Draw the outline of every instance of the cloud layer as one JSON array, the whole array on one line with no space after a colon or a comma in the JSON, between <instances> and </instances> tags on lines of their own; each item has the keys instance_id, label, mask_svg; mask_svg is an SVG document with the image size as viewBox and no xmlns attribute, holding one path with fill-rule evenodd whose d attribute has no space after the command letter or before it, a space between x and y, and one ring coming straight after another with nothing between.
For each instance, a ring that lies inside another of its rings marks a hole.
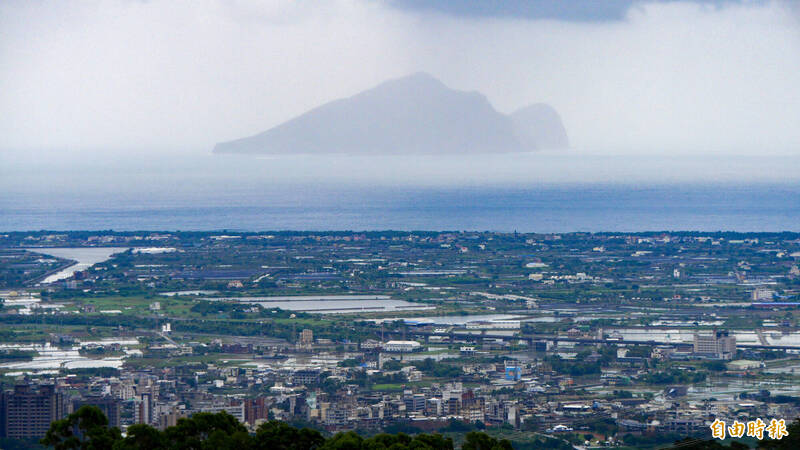
<instances>
[{"instance_id":1,"label":"cloud layer","mask_svg":"<svg viewBox=\"0 0 800 450\"><path fill-rule=\"evenodd\" d=\"M390 4L350 0L251 3L209 0L203 1L1 2L0 12L0 149L102 150L108 152L209 151L214 143L259 132L321 103L352 94L388 79L423 69L454 88L483 91L499 111L507 112L532 102L546 101L560 111L577 152L625 154L672 152L750 154L800 154L800 20L789 3L771 2L712 5L705 3L636 3L621 21L573 22L506 17L460 17L433 12L394 8Z\"/></svg>"}]
</instances>

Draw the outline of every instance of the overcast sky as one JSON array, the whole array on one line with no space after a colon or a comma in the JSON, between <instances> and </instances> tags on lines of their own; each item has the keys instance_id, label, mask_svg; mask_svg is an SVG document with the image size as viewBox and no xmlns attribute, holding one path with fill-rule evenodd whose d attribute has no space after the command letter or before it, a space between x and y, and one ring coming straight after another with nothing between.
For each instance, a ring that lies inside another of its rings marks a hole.
<instances>
[{"instance_id":1,"label":"overcast sky","mask_svg":"<svg viewBox=\"0 0 800 450\"><path fill-rule=\"evenodd\" d=\"M28 155L96 151L106 153L209 152L215 143L257 133L324 102L359 92L387 79L425 70L453 88L482 91L499 111L508 112L532 102L547 102L560 111L575 151L601 154L700 153L757 155L766 154L800 155L800 15L794 1L720 1L654 2L619 0L446 2L333 0L252 2L224 0L166 1L5 1L0 2L0 151L22 151Z\"/></svg>"}]
</instances>

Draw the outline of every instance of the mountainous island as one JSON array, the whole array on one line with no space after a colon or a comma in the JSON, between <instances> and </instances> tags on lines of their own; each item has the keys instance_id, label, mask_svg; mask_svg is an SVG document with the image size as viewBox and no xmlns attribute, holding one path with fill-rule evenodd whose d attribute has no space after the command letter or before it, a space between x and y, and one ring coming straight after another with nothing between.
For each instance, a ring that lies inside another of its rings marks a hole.
<instances>
[{"instance_id":1,"label":"mountainous island","mask_svg":"<svg viewBox=\"0 0 800 450\"><path fill-rule=\"evenodd\" d=\"M570 145L559 114L547 104L533 104L508 115L497 112L482 93L453 90L426 73L417 73L402 78L391 80L350 97L329 102L254 136L216 144L214 153L279 154L427 154L471 154L527 152L545 149L565 149Z\"/></svg>"}]
</instances>

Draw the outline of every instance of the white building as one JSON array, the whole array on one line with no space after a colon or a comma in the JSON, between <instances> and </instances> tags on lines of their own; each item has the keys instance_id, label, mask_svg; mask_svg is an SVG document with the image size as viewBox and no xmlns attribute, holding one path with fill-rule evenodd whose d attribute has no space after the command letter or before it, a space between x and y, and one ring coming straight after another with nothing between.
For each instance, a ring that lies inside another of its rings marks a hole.
<instances>
[{"instance_id":1,"label":"white building","mask_svg":"<svg viewBox=\"0 0 800 450\"><path fill-rule=\"evenodd\" d=\"M521 322L517 320L494 320L492 321L482 321L470 322L466 324L466 329L520 329L521 325Z\"/></svg>"},{"instance_id":2,"label":"white building","mask_svg":"<svg viewBox=\"0 0 800 450\"><path fill-rule=\"evenodd\" d=\"M219 413L224 411L233 416L240 422L245 423L244 410L244 402L239 405L233 406L213 406L215 405L202 406L190 412L192 414L199 412L205 412L214 414Z\"/></svg>"},{"instance_id":3,"label":"white building","mask_svg":"<svg viewBox=\"0 0 800 450\"><path fill-rule=\"evenodd\" d=\"M717 331L708 333L695 332L694 337L694 353L698 355L704 355L716 357L722 359L731 359L736 353L736 340L735 336L730 334L726 331Z\"/></svg>"},{"instance_id":4,"label":"white building","mask_svg":"<svg viewBox=\"0 0 800 450\"><path fill-rule=\"evenodd\" d=\"M752 293L752 301L773 300L775 293L775 291L765 288L756 288Z\"/></svg>"},{"instance_id":5,"label":"white building","mask_svg":"<svg viewBox=\"0 0 800 450\"><path fill-rule=\"evenodd\" d=\"M383 344L383 350L387 352L411 352L416 351L421 349L420 343L415 341L399 341L393 340L387 342Z\"/></svg>"}]
</instances>

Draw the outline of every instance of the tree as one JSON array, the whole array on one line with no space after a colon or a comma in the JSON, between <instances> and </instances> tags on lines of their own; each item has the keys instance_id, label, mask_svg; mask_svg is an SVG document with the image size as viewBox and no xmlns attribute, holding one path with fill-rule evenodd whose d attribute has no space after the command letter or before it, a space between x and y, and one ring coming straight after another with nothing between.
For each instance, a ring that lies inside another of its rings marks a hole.
<instances>
[{"instance_id":1,"label":"tree","mask_svg":"<svg viewBox=\"0 0 800 450\"><path fill-rule=\"evenodd\" d=\"M439 434L420 434L415 436L408 448L416 448L414 449L424 448L434 450L453 450L453 443L452 438L445 438ZM416 444L423 444L421 445L414 445Z\"/></svg>"},{"instance_id":2,"label":"tree","mask_svg":"<svg viewBox=\"0 0 800 450\"><path fill-rule=\"evenodd\" d=\"M322 448L325 450L361 450L361 446L363 442L363 438L353 431L347 431L349 432L338 433L326 441Z\"/></svg>"},{"instance_id":3,"label":"tree","mask_svg":"<svg viewBox=\"0 0 800 450\"><path fill-rule=\"evenodd\" d=\"M44 438L40 441L42 445L51 446L58 450L70 450L74 449L89 450L103 450L112 448L115 443L121 440L121 433L116 427L109 428L107 419L103 412L96 406L85 405L65 418L53 422Z\"/></svg>"},{"instance_id":4,"label":"tree","mask_svg":"<svg viewBox=\"0 0 800 450\"><path fill-rule=\"evenodd\" d=\"M108 421L98 408L86 406L66 418L52 423L47 435L40 443L61 450L259 450L453 450L453 440L438 434L417 434L412 436L404 433L391 434L385 433L365 439L352 431L337 434L326 440L320 432L309 428L296 428L280 421L272 421L262 424L253 435L234 417L226 413L197 413L190 417L179 419L177 425L161 431L144 424L131 425L128 429L127 436L123 438L117 428L107 428ZM498 441L485 434L472 432L467 437L466 450L512 450L511 445L507 440Z\"/></svg>"},{"instance_id":5,"label":"tree","mask_svg":"<svg viewBox=\"0 0 800 450\"><path fill-rule=\"evenodd\" d=\"M439 434L419 434L412 437L404 433L391 434L383 433L364 440L361 446L361 450L404 450L408 449L421 450L453 450L453 443L451 438L445 438Z\"/></svg>"},{"instance_id":6,"label":"tree","mask_svg":"<svg viewBox=\"0 0 800 450\"><path fill-rule=\"evenodd\" d=\"M466 434L466 440L462 447L462 450L513 450L511 443L506 439L498 440L482 432L473 432Z\"/></svg>"},{"instance_id":7,"label":"tree","mask_svg":"<svg viewBox=\"0 0 800 450\"><path fill-rule=\"evenodd\" d=\"M759 449L772 449L783 450L796 449L800 448L800 417L787 426L788 435L779 440L766 439L759 442Z\"/></svg>"},{"instance_id":8,"label":"tree","mask_svg":"<svg viewBox=\"0 0 800 450\"><path fill-rule=\"evenodd\" d=\"M256 433L254 448L268 450L314 450L322 446L325 441L324 437L316 430L308 428L297 429L283 422L277 421L270 421L260 425Z\"/></svg>"},{"instance_id":9,"label":"tree","mask_svg":"<svg viewBox=\"0 0 800 450\"><path fill-rule=\"evenodd\" d=\"M168 427L164 432L169 443L171 449L181 450L198 449L219 449L223 448L242 449L237 444L245 443L249 438L246 428L233 416L223 411L216 414L199 412L188 418L180 418L175 427ZM250 445L246 444L244 449Z\"/></svg>"},{"instance_id":10,"label":"tree","mask_svg":"<svg viewBox=\"0 0 800 450\"><path fill-rule=\"evenodd\" d=\"M167 448L166 437L164 433L148 425L142 424L135 424L127 428L127 436L122 440L116 443L113 448L115 450L133 450L146 449L161 450Z\"/></svg>"},{"instance_id":11,"label":"tree","mask_svg":"<svg viewBox=\"0 0 800 450\"><path fill-rule=\"evenodd\" d=\"M731 442L729 446L724 445L718 440L713 439L711 440L703 440L690 438L686 438L675 443L673 448L679 448L683 450L687 449L692 450L746 450L751 447L736 441Z\"/></svg>"}]
</instances>

